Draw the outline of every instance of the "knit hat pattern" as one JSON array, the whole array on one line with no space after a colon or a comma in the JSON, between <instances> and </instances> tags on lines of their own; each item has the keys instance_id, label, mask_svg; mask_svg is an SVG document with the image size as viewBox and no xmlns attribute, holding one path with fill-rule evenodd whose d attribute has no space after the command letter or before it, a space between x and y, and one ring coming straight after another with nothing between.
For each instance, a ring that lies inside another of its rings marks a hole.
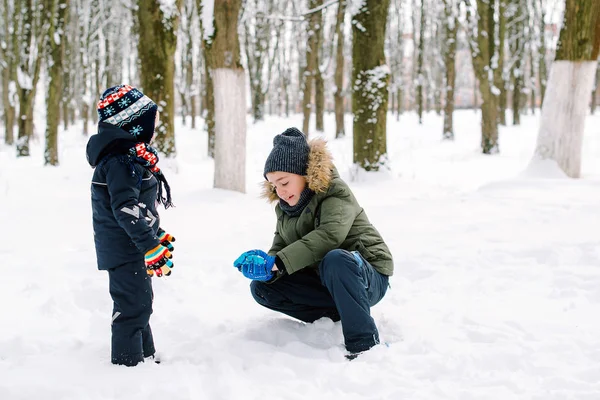
<instances>
[{"instance_id":1,"label":"knit hat pattern","mask_svg":"<svg viewBox=\"0 0 600 400\"><path fill-rule=\"evenodd\" d=\"M139 90L129 85L119 85L106 89L100 99L97 105L97 110L99 121L114 125L130 133L139 141L146 143L151 141L154 134L156 115L158 108L156 104Z\"/></svg>"},{"instance_id":2,"label":"knit hat pattern","mask_svg":"<svg viewBox=\"0 0 600 400\"><path fill-rule=\"evenodd\" d=\"M281 134L275 136L273 140L273 148L265 163L264 172L265 180L267 173L278 171L291 173L304 176L307 172L310 148L304 134L296 128L289 128Z\"/></svg>"}]
</instances>

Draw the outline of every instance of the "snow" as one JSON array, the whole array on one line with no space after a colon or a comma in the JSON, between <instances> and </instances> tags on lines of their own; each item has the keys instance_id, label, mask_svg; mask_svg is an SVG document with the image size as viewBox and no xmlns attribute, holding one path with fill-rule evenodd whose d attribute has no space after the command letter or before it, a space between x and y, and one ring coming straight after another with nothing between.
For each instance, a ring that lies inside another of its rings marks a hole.
<instances>
[{"instance_id":1,"label":"snow","mask_svg":"<svg viewBox=\"0 0 600 400\"><path fill-rule=\"evenodd\" d=\"M360 12L366 4L366 0L347 0L346 5L346 6L347 11L351 17L353 17Z\"/></svg>"},{"instance_id":2,"label":"snow","mask_svg":"<svg viewBox=\"0 0 600 400\"><path fill-rule=\"evenodd\" d=\"M163 15L163 19L166 21L170 20L174 14L178 13L176 2L175 0L159 0L159 6L161 11Z\"/></svg>"},{"instance_id":3,"label":"snow","mask_svg":"<svg viewBox=\"0 0 600 400\"><path fill-rule=\"evenodd\" d=\"M5 274L0 284L0 400L219 399L471 399L518 400L600 399L598 338L600 334L600 214L600 116L587 117L581 179L575 180L559 175L551 164L540 165L537 176L527 169L535 147L539 117L523 115L521 127L500 127L500 155L480 155L480 115L469 109L455 113L455 142L442 141L442 117L427 113L421 126L415 114L387 118L389 171L361 175L349 185L394 254L396 267L387 296L371 312L386 343L351 362L344 360L340 324L325 320L307 325L257 306L249 293L248 282L231 264L244 249L269 247L276 220L271 207L258 197L264 162L274 134L302 123L301 114L285 119L272 117L253 126L248 115L246 174L247 194L213 189L213 162L206 157L206 134L176 124L178 156L173 163L160 163L171 185L176 208L161 212L162 226L177 237L173 276L154 280L155 300L151 326L164 362L131 368L112 366L109 361L111 304L106 273L96 271L89 193L92 171L85 161L85 139L79 126L61 133L60 167L43 167L43 136L31 142L31 158L16 159L14 147L7 147L0 136L0 250ZM336 141L334 115L326 115L325 132L343 178L352 174L352 134ZM46 126L42 115L36 115L36 127Z\"/></svg>"},{"instance_id":4,"label":"snow","mask_svg":"<svg viewBox=\"0 0 600 400\"><path fill-rule=\"evenodd\" d=\"M214 33L214 0L202 0L202 27L204 36L204 40L212 40L210 39Z\"/></svg>"}]
</instances>

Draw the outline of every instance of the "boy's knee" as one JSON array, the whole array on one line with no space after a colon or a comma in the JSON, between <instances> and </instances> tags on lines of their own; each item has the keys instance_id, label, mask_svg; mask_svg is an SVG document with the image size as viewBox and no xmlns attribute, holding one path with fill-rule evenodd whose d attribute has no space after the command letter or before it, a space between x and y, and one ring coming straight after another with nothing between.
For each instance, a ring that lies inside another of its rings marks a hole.
<instances>
[{"instance_id":1,"label":"boy's knee","mask_svg":"<svg viewBox=\"0 0 600 400\"><path fill-rule=\"evenodd\" d=\"M356 262L353 255L348 251L341 249L334 249L327 253L319 265L319 270L321 279L331 276L337 276L346 272L347 272L345 266L356 267Z\"/></svg>"}]
</instances>

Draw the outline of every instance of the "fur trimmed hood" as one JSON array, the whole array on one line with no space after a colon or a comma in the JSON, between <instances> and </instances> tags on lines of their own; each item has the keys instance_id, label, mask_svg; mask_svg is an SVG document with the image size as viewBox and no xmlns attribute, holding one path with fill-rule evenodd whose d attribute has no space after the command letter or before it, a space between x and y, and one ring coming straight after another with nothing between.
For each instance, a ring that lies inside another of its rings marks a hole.
<instances>
[{"instance_id":1,"label":"fur trimmed hood","mask_svg":"<svg viewBox=\"0 0 600 400\"><path fill-rule=\"evenodd\" d=\"M310 149L308 163L307 174L305 177L309 189L313 190L317 194L326 192L330 185L333 178L333 171L334 169L333 158L327 147L327 143L324 139L316 138L309 141L309 145ZM265 180L262 184L262 192L261 197L266 199L271 203L279 201L275 188L270 182Z\"/></svg>"}]
</instances>

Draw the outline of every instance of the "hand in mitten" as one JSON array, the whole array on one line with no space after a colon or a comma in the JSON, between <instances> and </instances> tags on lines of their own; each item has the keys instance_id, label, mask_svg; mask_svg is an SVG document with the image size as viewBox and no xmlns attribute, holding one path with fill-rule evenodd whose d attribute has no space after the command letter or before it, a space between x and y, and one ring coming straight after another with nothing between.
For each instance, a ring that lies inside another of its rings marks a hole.
<instances>
[{"instance_id":1,"label":"hand in mitten","mask_svg":"<svg viewBox=\"0 0 600 400\"><path fill-rule=\"evenodd\" d=\"M268 255L268 254L260 250L251 250L244 253L234 261L234 266L246 277L253 280L262 281L269 281L273 276L272 270L275 263L276 257Z\"/></svg>"},{"instance_id":2,"label":"hand in mitten","mask_svg":"<svg viewBox=\"0 0 600 400\"><path fill-rule=\"evenodd\" d=\"M148 275L153 276L155 273L157 277L161 277L164 275L169 276L171 273L171 269L174 266L172 260L171 262L172 255L168 248L160 244L145 254L145 262L147 270Z\"/></svg>"},{"instance_id":3,"label":"hand in mitten","mask_svg":"<svg viewBox=\"0 0 600 400\"><path fill-rule=\"evenodd\" d=\"M175 237L170 234L165 232L162 228L159 227L157 234L157 236L162 245L165 246L168 250L172 252L174 250L174 246L171 243L176 241Z\"/></svg>"}]
</instances>

